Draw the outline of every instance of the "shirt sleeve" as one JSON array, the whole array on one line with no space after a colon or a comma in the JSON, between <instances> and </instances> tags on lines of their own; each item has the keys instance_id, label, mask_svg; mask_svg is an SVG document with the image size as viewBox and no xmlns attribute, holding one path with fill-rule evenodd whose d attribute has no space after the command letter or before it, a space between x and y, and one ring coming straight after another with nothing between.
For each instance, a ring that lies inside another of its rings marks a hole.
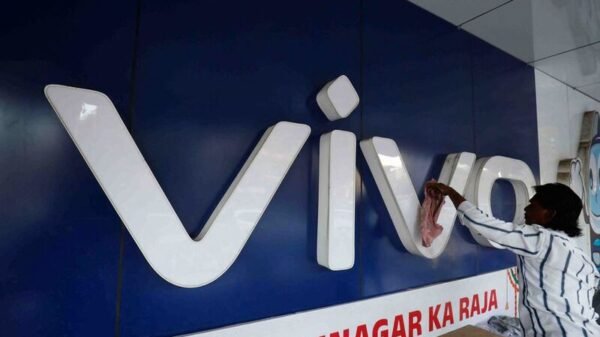
<instances>
[{"instance_id":1,"label":"shirt sleeve","mask_svg":"<svg viewBox=\"0 0 600 337\"><path fill-rule=\"evenodd\" d=\"M547 233L536 225L516 225L512 223L499 220L484 213L468 201L463 201L458 208L458 215L462 224L479 233L487 239L494 242L519 255L532 257L539 256L547 239Z\"/></svg>"}]
</instances>

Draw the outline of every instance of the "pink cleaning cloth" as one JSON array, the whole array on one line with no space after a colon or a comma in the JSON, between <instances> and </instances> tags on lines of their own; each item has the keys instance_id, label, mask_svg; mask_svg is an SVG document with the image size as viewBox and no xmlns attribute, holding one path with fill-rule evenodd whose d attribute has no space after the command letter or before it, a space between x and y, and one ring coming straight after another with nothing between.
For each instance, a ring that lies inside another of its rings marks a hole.
<instances>
[{"instance_id":1,"label":"pink cleaning cloth","mask_svg":"<svg viewBox=\"0 0 600 337\"><path fill-rule=\"evenodd\" d=\"M420 213L420 225L422 240L422 245L425 247L430 247L434 239L440 235L443 230L443 227L437 223L437 218L444 203L444 196L434 190L426 188L425 189L425 198L423 206ZM436 182L433 179L429 182Z\"/></svg>"}]
</instances>

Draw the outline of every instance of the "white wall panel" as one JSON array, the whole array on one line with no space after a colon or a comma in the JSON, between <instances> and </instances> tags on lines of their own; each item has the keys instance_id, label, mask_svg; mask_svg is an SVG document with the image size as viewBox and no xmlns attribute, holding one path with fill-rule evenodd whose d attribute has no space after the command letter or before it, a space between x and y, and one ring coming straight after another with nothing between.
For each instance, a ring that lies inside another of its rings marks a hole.
<instances>
[{"instance_id":1,"label":"white wall panel","mask_svg":"<svg viewBox=\"0 0 600 337\"><path fill-rule=\"evenodd\" d=\"M563 83L539 71L535 71L537 113L538 117L538 136L540 163L540 183L547 183L556 181L557 166L560 160L576 157L579 141L583 112L590 110L600 110L600 103L567 86Z\"/></svg>"},{"instance_id":2,"label":"white wall panel","mask_svg":"<svg viewBox=\"0 0 600 337\"><path fill-rule=\"evenodd\" d=\"M571 151L570 140L570 129L563 126L569 124L569 107L567 97L567 93L568 87L562 83L543 73L536 70L535 73L536 95L536 101L538 117L538 139L540 163L540 183L543 184L556 181L557 168L559 159L568 158L576 153Z\"/></svg>"},{"instance_id":3,"label":"white wall panel","mask_svg":"<svg viewBox=\"0 0 600 337\"><path fill-rule=\"evenodd\" d=\"M597 83L581 87L576 88L586 94L593 97L595 99L600 100L600 82L598 83Z\"/></svg>"},{"instance_id":4,"label":"white wall panel","mask_svg":"<svg viewBox=\"0 0 600 337\"><path fill-rule=\"evenodd\" d=\"M557 171L560 160L574 158L577 154L584 111L595 110L600 111L600 102L593 99L573 89L540 71L535 70L537 116L538 120L538 139L540 162L540 184L555 182L557 178ZM590 254L589 235L589 226L583 227L584 233L578 240L582 248Z\"/></svg>"}]
</instances>

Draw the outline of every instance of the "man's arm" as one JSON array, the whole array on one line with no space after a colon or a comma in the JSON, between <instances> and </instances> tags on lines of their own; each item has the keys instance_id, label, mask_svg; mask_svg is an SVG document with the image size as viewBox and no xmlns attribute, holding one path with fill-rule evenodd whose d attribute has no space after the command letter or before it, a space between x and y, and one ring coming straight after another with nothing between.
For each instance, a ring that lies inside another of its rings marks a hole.
<instances>
[{"instance_id":1,"label":"man's arm","mask_svg":"<svg viewBox=\"0 0 600 337\"><path fill-rule=\"evenodd\" d=\"M547 233L540 230L539 226L516 225L512 223L499 220L486 214L469 202L451 187L440 183L428 183L426 187L434 190L450 198L457 209L460 220L462 224L479 233L487 239L499 244L517 254L527 256L537 256L539 255L546 240Z\"/></svg>"},{"instance_id":2,"label":"man's arm","mask_svg":"<svg viewBox=\"0 0 600 337\"><path fill-rule=\"evenodd\" d=\"M466 200L464 197L451 187L447 185L440 183L434 182L430 182L426 184L426 188L435 190L445 196L449 197L453 203L456 209L458 209L461 203Z\"/></svg>"}]
</instances>

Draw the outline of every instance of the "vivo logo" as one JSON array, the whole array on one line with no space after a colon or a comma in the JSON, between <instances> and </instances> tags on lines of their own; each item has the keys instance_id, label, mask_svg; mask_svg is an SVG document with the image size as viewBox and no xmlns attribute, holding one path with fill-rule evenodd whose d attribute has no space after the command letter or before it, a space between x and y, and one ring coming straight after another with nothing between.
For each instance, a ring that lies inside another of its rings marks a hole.
<instances>
[{"instance_id":1,"label":"vivo logo","mask_svg":"<svg viewBox=\"0 0 600 337\"><path fill-rule=\"evenodd\" d=\"M218 279L235 261L311 132L309 125L281 121L267 129L197 237L191 239L158 183L109 98L100 92L51 84L45 88L47 98L147 261L158 274L168 282L181 287L199 287ZM350 269L354 263L355 176L356 138L352 132L336 130L321 136L320 145L317 262L331 270ZM402 243L410 253L428 258L436 258L443 252L449 239L456 216L456 210L448 200L437 220L445 229L429 248L422 246L418 221L418 214L421 206L398 147L392 139L375 137L360 142L360 146ZM496 179L508 179L516 190L515 222L522 221L522 209L533 194L532 186L536 184L531 170L524 162L500 156L477 159L473 153L464 152L448 155L438 180L450 185L477 203L482 210L491 214L490 193ZM490 246L494 245L473 232L477 242Z\"/></svg>"}]
</instances>

